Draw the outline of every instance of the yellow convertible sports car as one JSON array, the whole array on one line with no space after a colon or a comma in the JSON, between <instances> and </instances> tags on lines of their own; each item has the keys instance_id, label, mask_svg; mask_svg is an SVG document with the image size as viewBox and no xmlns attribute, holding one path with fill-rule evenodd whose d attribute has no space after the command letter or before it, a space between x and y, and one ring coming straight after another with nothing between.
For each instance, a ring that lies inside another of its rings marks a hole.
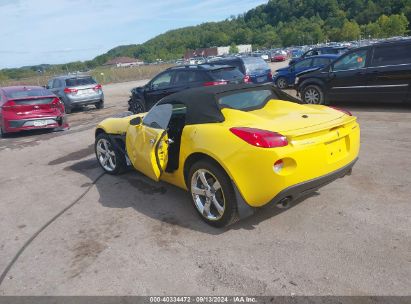
<instances>
[{"instance_id":1,"label":"yellow convertible sports car","mask_svg":"<svg viewBox=\"0 0 411 304\"><path fill-rule=\"evenodd\" d=\"M162 180L187 190L191 193L193 204L203 220L211 225L219 227L229 225L238 219L252 214L255 208L271 203L283 205L301 195L314 190L338 178L349 174L358 157L360 142L360 129L355 117L346 111L319 105L304 105L283 100L291 97L270 85L260 85L240 84L198 88L183 91L163 98L149 112L120 118L108 118L97 126L95 134L95 151L98 162L107 173L120 174L130 165L155 181Z\"/></svg>"}]
</instances>

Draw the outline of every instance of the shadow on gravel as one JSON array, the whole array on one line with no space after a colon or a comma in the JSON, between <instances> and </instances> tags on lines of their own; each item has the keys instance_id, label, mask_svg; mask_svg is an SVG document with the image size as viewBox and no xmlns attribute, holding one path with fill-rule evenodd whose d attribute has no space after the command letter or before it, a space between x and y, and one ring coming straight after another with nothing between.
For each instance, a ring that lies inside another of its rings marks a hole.
<instances>
[{"instance_id":1,"label":"shadow on gravel","mask_svg":"<svg viewBox=\"0 0 411 304\"><path fill-rule=\"evenodd\" d=\"M257 209L254 215L242 220L227 228L221 229L213 228L202 221L196 212L192 204L191 198L188 192L164 182L157 182L153 181L136 171L131 170L126 173L118 176L106 175L96 183L95 187L99 193L99 202L104 206L110 208L133 208L134 210L151 218L159 221L163 224L170 225L173 231L180 227L211 234L217 235L233 229L235 230L242 229L250 230L254 229L256 225L295 206L308 197L308 196L291 203L289 208L285 209L280 209L272 205ZM67 171L74 171L90 178L90 183L85 183L84 187L89 186L96 174L96 169L101 170L95 158L82 160L63 169ZM318 195L318 193L314 193L309 196Z\"/></svg>"},{"instance_id":2,"label":"shadow on gravel","mask_svg":"<svg viewBox=\"0 0 411 304\"><path fill-rule=\"evenodd\" d=\"M24 138L41 135L45 134L49 134L55 132L59 132L52 129L37 129L33 130L28 130L12 133L8 133L6 134L1 136L0 138L8 139L15 138Z\"/></svg>"}]
</instances>

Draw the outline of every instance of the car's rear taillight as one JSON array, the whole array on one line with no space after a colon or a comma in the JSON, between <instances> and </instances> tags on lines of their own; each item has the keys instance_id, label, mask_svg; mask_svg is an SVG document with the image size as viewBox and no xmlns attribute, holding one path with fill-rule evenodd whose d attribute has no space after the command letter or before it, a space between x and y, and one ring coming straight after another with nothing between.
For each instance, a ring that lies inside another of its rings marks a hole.
<instances>
[{"instance_id":1,"label":"car's rear taillight","mask_svg":"<svg viewBox=\"0 0 411 304\"><path fill-rule=\"evenodd\" d=\"M93 89L94 91L98 91L102 89L102 86L99 84L97 84Z\"/></svg>"},{"instance_id":2,"label":"car's rear taillight","mask_svg":"<svg viewBox=\"0 0 411 304\"><path fill-rule=\"evenodd\" d=\"M10 110L14 108L15 108L16 104L14 101L7 101L4 105L3 103L2 109L8 111L6 110Z\"/></svg>"},{"instance_id":3,"label":"car's rear taillight","mask_svg":"<svg viewBox=\"0 0 411 304\"><path fill-rule=\"evenodd\" d=\"M79 89L75 89L66 87L64 90L64 93L69 94L77 94L78 90Z\"/></svg>"},{"instance_id":4,"label":"car's rear taillight","mask_svg":"<svg viewBox=\"0 0 411 304\"><path fill-rule=\"evenodd\" d=\"M228 83L227 81L210 81L212 82L207 82L203 83L203 86L211 86L220 85L224 85Z\"/></svg>"},{"instance_id":5,"label":"car's rear taillight","mask_svg":"<svg viewBox=\"0 0 411 304\"><path fill-rule=\"evenodd\" d=\"M230 128L230 131L237 136L248 143L254 146L265 148L270 148L287 146L288 142L286 137L278 133L254 128L239 127Z\"/></svg>"},{"instance_id":6,"label":"car's rear taillight","mask_svg":"<svg viewBox=\"0 0 411 304\"><path fill-rule=\"evenodd\" d=\"M51 108L55 108L60 110L60 111L64 113L65 109L64 110L64 105L59 98L54 98L51 104Z\"/></svg>"},{"instance_id":7,"label":"car's rear taillight","mask_svg":"<svg viewBox=\"0 0 411 304\"><path fill-rule=\"evenodd\" d=\"M268 78L271 82L272 80L272 75L271 70L268 74Z\"/></svg>"},{"instance_id":8,"label":"car's rear taillight","mask_svg":"<svg viewBox=\"0 0 411 304\"><path fill-rule=\"evenodd\" d=\"M331 106L330 108L334 108L333 109L344 113L350 116L352 116L352 113L350 111L336 107Z\"/></svg>"},{"instance_id":9,"label":"car's rear taillight","mask_svg":"<svg viewBox=\"0 0 411 304\"><path fill-rule=\"evenodd\" d=\"M250 83L251 81L251 77L248 75L244 75L244 79L243 77L244 83Z\"/></svg>"}]
</instances>

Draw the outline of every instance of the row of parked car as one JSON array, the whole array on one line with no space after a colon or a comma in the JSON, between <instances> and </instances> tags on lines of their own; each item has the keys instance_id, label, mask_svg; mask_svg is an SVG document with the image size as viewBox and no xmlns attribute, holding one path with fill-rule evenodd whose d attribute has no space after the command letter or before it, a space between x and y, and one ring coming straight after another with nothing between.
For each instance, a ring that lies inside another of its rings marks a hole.
<instances>
[{"instance_id":1,"label":"row of parked car","mask_svg":"<svg viewBox=\"0 0 411 304\"><path fill-rule=\"evenodd\" d=\"M168 69L156 76L144 86L132 89L128 109L134 113L147 112L152 106L165 96L193 87L246 83L262 84L272 82L280 89L294 88L304 103L315 104L327 104L338 101L411 101L411 40L398 40L369 45L354 49L325 47L310 50L291 60L289 66L277 70L273 76L266 61L259 57L234 57L218 58L205 64L177 66ZM89 75L68 75L52 78L46 87L21 86L0 88L0 130L1 134L39 128L68 128L64 113L71 113L72 109L85 105L93 105L98 109L104 108L104 94L101 86Z\"/></svg>"},{"instance_id":2,"label":"row of parked car","mask_svg":"<svg viewBox=\"0 0 411 304\"><path fill-rule=\"evenodd\" d=\"M93 105L98 109L104 108L104 94L101 85L96 82L91 76L85 75L67 75L51 78L46 87L34 86L20 86L4 87L0 88L0 135L4 136L10 133L41 128L48 129L65 129L69 127L64 114L71 113L72 109L86 105Z\"/></svg>"},{"instance_id":3,"label":"row of parked car","mask_svg":"<svg viewBox=\"0 0 411 304\"><path fill-rule=\"evenodd\" d=\"M260 84L272 81L271 69L263 59L258 57L228 57L217 59L205 64L195 65L176 66L168 69L156 76L144 86L135 88L131 92L131 97L129 101L129 110L135 113L148 111L155 103L164 97L183 90L195 87L221 85L243 83L255 83Z\"/></svg>"},{"instance_id":4,"label":"row of parked car","mask_svg":"<svg viewBox=\"0 0 411 304\"><path fill-rule=\"evenodd\" d=\"M291 86L297 90L297 95L300 95L303 102L313 104L328 104L341 101L392 102L411 102L411 39L388 41L347 50L340 49L342 54L338 53L333 55L327 54L312 56L303 56L286 68L277 70L273 80L279 88L284 88Z\"/></svg>"},{"instance_id":5,"label":"row of parked car","mask_svg":"<svg viewBox=\"0 0 411 304\"><path fill-rule=\"evenodd\" d=\"M254 57L242 57L222 58L206 64L181 66L171 68L158 75L145 86L133 89L129 103L129 110L135 113L147 111L159 100L168 95L185 89L199 86L229 84L242 82L257 83L273 82L279 89L294 88L304 103L317 104L328 104L335 101L411 101L411 40L400 40L377 43L353 49L345 47L324 47L312 49L291 60L289 66L277 70L273 76L269 67L262 58Z\"/></svg>"}]
</instances>

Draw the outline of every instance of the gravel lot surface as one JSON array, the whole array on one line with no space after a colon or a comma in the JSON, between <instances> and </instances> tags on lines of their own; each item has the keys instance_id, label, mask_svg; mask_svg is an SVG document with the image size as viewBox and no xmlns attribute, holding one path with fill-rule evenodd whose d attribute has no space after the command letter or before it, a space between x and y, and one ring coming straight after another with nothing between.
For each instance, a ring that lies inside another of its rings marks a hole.
<instances>
[{"instance_id":1,"label":"gravel lot surface","mask_svg":"<svg viewBox=\"0 0 411 304\"><path fill-rule=\"evenodd\" d=\"M5 269L23 246L41 227L70 204L76 203L41 232L13 263L0 287L1 295L249 295L410 295L411 276L411 107L398 105L350 104L338 105L352 111L359 119L362 130L361 154L352 175L335 181L285 210L269 207L259 210L257 214L223 230L209 227L200 220L193 209L188 193L164 183L155 183L135 171L116 177L103 174L93 155L94 127L103 118L125 111L130 88L144 83L144 81L105 85L106 106L104 110L87 109L69 115L71 130L62 132L31 132L0 139L0 272ZM285 64L272 64L273 69Z\"/></svg>"}]
</instances>

